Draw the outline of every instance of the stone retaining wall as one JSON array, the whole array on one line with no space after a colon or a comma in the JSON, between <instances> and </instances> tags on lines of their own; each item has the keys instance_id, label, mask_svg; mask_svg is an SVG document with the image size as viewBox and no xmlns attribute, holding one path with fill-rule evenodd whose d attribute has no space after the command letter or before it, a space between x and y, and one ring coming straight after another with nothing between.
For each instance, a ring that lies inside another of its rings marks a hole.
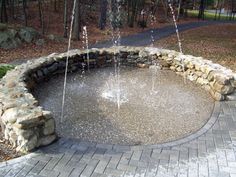
<instances>
[{"instance_id":1,"label":"stone retaining wall","mask_svg":"<svg viewBox=\"0 0 236 177\"><path fill-rule=\"evenodd\" d=\"M63 73L65 71L67 52L60 54L52 54L46 57L42 57L38 59L18 66L13 70L7 73L1 81L0 86L0 122L5 135L5 139L10 141L17 151L26 152L33 150L37 147L50 144L56 139L55 127L55 123L53 118L51 112L43 110L39 105L37 100L33 96L31 92L38 84L46 79L50 78L51 75ZM220 65L212 63L211 61L202 59L201 57L195 57L181 54L177 52L163 49L138 47L115 47L117 48L94 49L89 50L89 68L96 68L110 66L114 66L115 61L120 61L121 64L142 67L148 67L155 64L159 65L163 69L170 69L186 78L199 84L211 94L214 99L219 101L235 99L234 92L236 85L236 74L230 70ZM86 69L88 64L86 51L74 50L69 52L68 72L72 72L77 70Z\"/></svg>"}]
</instances>

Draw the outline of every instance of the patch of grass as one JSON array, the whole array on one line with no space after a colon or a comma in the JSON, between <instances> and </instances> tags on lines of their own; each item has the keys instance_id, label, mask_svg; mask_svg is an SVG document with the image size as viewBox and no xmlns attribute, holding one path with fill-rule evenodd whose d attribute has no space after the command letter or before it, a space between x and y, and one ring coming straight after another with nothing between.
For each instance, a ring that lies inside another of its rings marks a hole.
<instances>
[{"instance_id":1,"label":"patch of grass","mask_svg":"<svg viewBox=\"0 0 236 177\"><path fill-rule=\"evenodd\" d=\"M207 20L215 20L215 13L206 12L206 10L204 13L206 21ZM199 11L197 10L188 10L188 14L190 18L191 17L197 18L198 16ZM221 13L220 20L229 20L229 17L226 16L228 15L222 14ZM218 20L218 13L216 19Z\"/></svg>"},{"instance_id":2,"label":"patch of grass","mask_svg":"<svg viewBox=\"0 0 236 177\"><path fill-rule=\"evenodd\" d=\"M7 72L8 71L14 69L14 66L6 64L0 64L0 78L2 78Z\"/></svg>"}]
</instances>

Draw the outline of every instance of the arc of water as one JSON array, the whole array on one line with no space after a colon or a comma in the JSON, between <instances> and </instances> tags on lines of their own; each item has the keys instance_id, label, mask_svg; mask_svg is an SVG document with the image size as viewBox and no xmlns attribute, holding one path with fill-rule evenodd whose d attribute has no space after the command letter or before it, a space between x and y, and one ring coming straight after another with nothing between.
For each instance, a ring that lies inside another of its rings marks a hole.
<instances>
[{"instance_id":1,"label":"arc of water","mask_svg":"<svg viewBox=\"0 0 236 177\"><path fill-rule=\"evenodd\" d=\"M77 0L74 0L74 2L72 12L71 20L70 29L68 42L67 55L66 60L65 73L64 78L63 93L62 99L61 118L61 122L63 122L64 117L64 113L65 99L66 91L67 77L68 67L69 53L71 45L71 41L73 26L74 22L75 10Z\"/></svg>"},{"instance_id":2,"label":"arc of water","mask_svg":"<svg viewBox=\"0 0 236 177\"><path fill-rule=\"evenodd\" d=\"M183 53L182 46L182 44L180 38L178 27L176 20L176 19L175 15L174 10L169 0L168 6L169 5L173 19L174 25L175 25L176 33L178 41L179 49L180 53Z\"/></svg>"},{"instance_id":3,"label":"arc of water","mask_svg":"<svg viewBox=\"0 0 236 177\"><path fill-rule=\"evenodd\" d=\"M179 50L181 54L183 54L182 45L180 37L177 23L173 7L172 6L170 0L168 2L169 8L170 8L173 19L174 25L175 25L176 33L178 41ZM181 57L181 61L183 73L185 73L185 69L183 60ZM186 78L184 74L184 81L186 84Z\"/></svg>"},{"instance_id":4,"label":"arc of water","mask_svg":"<svg viewBox=\"0 0 236 177\"><path fill-rule=\"evenodd\" d=\"M90 67L89 54L89 50L88 39L88 35L87 28L85 25L83 28L83 38L86 40L84 42L86 46L86 49L87 53L86 51L87 55L87 66L88 72Z\"/></svg>"},{"instance_id":5,"label":"arc of water","mask_svg":"<svg viewBox=\"0 0 236 177\"><path fill-rule=\"evenodd\" d=\"M154 37L154 29L151 29L151 45L149 46L153 47L154 45L155 40ZM152 12L151 15L151 24L152 28L153 28L155 21L156 23L156 18L154 14Z\"/></svg>"}]
</instances>

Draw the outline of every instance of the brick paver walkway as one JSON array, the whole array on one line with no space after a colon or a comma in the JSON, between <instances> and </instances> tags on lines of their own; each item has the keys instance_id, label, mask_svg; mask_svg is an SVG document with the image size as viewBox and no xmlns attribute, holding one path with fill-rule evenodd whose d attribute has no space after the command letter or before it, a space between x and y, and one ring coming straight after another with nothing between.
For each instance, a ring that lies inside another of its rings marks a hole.
<instances>
[{"instance_id":1,"label":"brick paver walkway","mask_svg":"<svg viewBox=\"0 0 236 177\"><path fill-rule=\"evenodd\" d=\"M60 176L93 176L145 176L149 177L158 176L162 177L171 176L201 177L205 176L216 177L232 177L236 176L236 102L224 102L220 103L216 102L215 109L209 122L198 132L190 136L180 140L160 145L140 146L129 146L105 145L93 143L81 142L77 140L62 139L50 146L42 148L36 152L30 154L20 158L11 160L0 164L0 176L45 176L49 177Z\"/></svg>"}]
</instances>

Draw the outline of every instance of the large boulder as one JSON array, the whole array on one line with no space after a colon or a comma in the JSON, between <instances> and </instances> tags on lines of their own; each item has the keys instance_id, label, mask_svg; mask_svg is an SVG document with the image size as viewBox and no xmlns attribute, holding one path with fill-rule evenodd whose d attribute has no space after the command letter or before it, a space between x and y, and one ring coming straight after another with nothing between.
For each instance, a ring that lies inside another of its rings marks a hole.
<instances>
[{"instance_id":1,"label":"large boulder","mask_svg":"<svg viewBox=\"0 0 236 177\"><path fill-rule=\"evenodd\" d=\"M25 28L21 28L18 33L20 38L21 38L22 41L29 43L31 42L39 36L39 33L35 30L33 28L27 27L23 27Z\"/></svg>"},{"instance_id":2,"label":"large boulder","mask_svg":"<svg viewBox=\"0 0 236 177\"><path fill-rule=\"evenodd\" d=\"M21 40L17 37L17 31L13 29L7 29L9 30L1 31L0 32L0 48L9 49L15 48L19 46L21 44Z\"/></svg>"},{"instance_id":3,"label":"large boulder","mask_svg":"<svg viewBox=\"0 0 236 177\"><path fill-rule=\"evenodd\" d=\"M23 42L31 43L31 42L36 40L39 36L39 33L35 30L32 28L28 27L14 28L10 27L5 24L0 23L0 48L7 49L11 49L16 48Z\"/></svg>"},{"instance_id":4,"label":"large boulder","mask_svg":"<svg viewBox=\"0 0 236 177\"><path fill-rule=\"evenodd\" d=\"M0 23L0 31L6 30L7 29L7 25L3 23Z\"/></svg>"}]
</instances>

